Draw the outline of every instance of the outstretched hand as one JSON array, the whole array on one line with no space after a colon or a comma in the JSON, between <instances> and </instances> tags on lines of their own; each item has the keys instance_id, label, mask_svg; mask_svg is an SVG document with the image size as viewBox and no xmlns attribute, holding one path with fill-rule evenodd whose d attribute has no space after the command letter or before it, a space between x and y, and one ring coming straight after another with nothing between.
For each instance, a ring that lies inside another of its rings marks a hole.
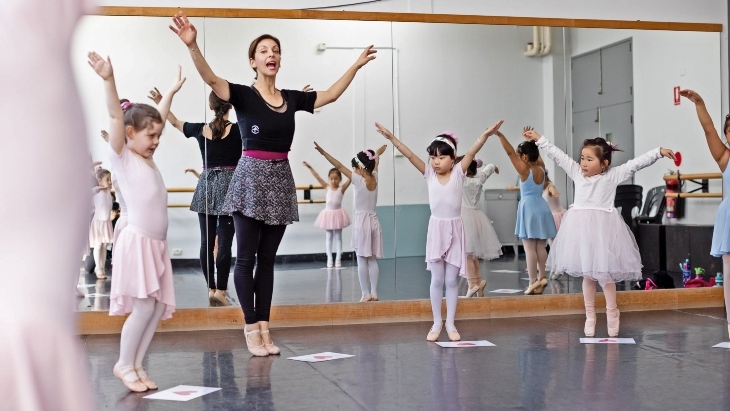
<instances>
[{"instance_id":1,"label":"outstretched hand","mask_svg":"<svg viewBox=\"0 0 730 411\"><path fill-rule=\"evenodd\" d=\"M483 134L487 137L493 135L498 132L500 128L504 121L505 120L500 120L487 129L485 131Z\"/></svg>"},{"instance_id":2,"label":"outstretched hand","mask_svg":"<svg viewBox=\"0 0 730 411\"><path fill-rule=\"evenodd\" d=\"M313 90L313 88L308 84L304 86L301 90L303 92L309 92Z\"/></svg>"},{"instance_id":3,"label":"outstretched hand","mask_svg":"<svg viewBox=\"0 0 730 411\"><path fill-rule=\"evenodd\" d=\"M669 159L675 160L676 158L674 153L672 150L664 148L660 148L660 153L662 157L671 158Z\"/></svg>"},{"instance_id":4,"label":"outstretched hand","mask_svg":"<svg viewBox=\"0 0 730 411\"><path fill-rule=\"evenodd\" d=\"M325 155L326 153L324 149L323 149L316 141L314 142L315 148L320 154Z\"/></svg>"},{"instance_id":5,"label":"outstretched hand","mask_svg":"<svg viewBox=\"0 0 730 411\"><path fill-rule=\"evenodd\" d=\"M548 192L550 196L554 198L558 198L560 195L560 194L557 189L553 184L550 184L548 187Z\"/></svg>"},{"instance_id":6,"label":"outstretched hand","mask_svg":"<svg viewBox=\"0 0 730 411\"><path fill-rule=\"evenodd\" d=\"M389 140L396 137L389 131L389 130L380 124L376 122L375 124L376 128L376 131L382 135Z\"/></svg>"},{"instance_id":7,"label":"outstretched hand","mask_svg":"<svg viewBox=\"0 0 730 411\"><path fill-rule=\"evenodd\" d=\"M494 166L494 173L499 174L500 172L498 167L496 166Z\"/></svg>"},{"instance_id":8,"label":"outstretched hand","mask_svg":"<svg viewBox=\"0 0 730 411\"><path fill-rule=\"evenodd\" d=\"M197 30L193 25L188 19L183 12L179 12L174 15L172 19L175 26L171 25L169 27L183 42L186 46L190 46L196 42L197 34Z\"/></svg>"},{"instance_id":9,"label":"outstretched hand","mask_svg":"<svg viewBox=\"0 0 730 411\"><path fill-rule=\"evenodd\" d=\"M307 163L309 162L304 161L303 164L305 167L310 168L312 167Z\"/></svg>"},{"instance_id":10,"label":"outstretched hand","mask_svg":"<svg viewBox=\"0 0 730 411\"><path fill-rule=\"evenodd\" d=\"M358 58L354 64L354 65L358 70L364 66L372 60L376 59L375 53L377 53L377 50L373 50L374 45L368 45Z\"/></svg>"},{"instance_id":11,"label":"outstretched hand","mask_svg":"<svg viewBox=\"0 0 730 411\"><path fill-rule=\"evenodd\" d=\"M104 140L104 141L108 142L109 140L109 135L107 131L105 130L101 130L101 136Z\"/></svg>"},{"instance_id":12,"label":"outstretched hand","mask_svg":"<svg viewBox=\"0 0 730 411\"><path fill-rule=\"evenodd\" d=\"M109 57L105 60L97 53L92 51L88 53L88 63L94 70L103 80L107 80L113 76L113 68Z\"/></svg>"},{"instance_id":13,"label":"outstretched hand","mask_svg":"<svg viewBox=\"0 0 730 411\"><path fill-rule=\"evenodd\" d=\"M155 104L159 104L162 99L162 95L156 87L154 88L149 93L148 98L152 100Z\"/></svg>"},{"instance_id":14,"label":"outstretched hand","mask_svg":"<svg viewBox=\"0 0 730 411\"><path fill-rule=\"evenodd\" d=\"M387 149L387 145L384 144L384 145L379 148L376 150L376 154L379 156L383 154Z\"/></svg>"},{"instance_id":15,"label":"outstretched hand","mask_svg":"<svg viewBox=\"0 0 730 411\"><path fill-rule=\"evenodd\" d=\"M694 91L689 89L686 89L679 92L680 96L684 97L688 99L692 102L696 104L700 104L704 103L703 99L702 98L698 93Z\"/></svg>"},{"instance_id":16,"label":"outstretched hand","mask_svg":"<svg viewBox=\"0 0 730 411\"><path fill-rule=\"evenodd\" d=\"M535 131L533 127L529 126L525 126L523 129L523 137L528 140L535 141L539 140L541 137L541 135Z\"/></svg>"},{"instance_id":17,"label":"outstretched hand","mask_svg":"<svg viewBox=\"0 0 730 411\"><path fill-rule=\"evenodd\" d=\"M181 70L182 72L181 66L178 66L177 72L174 80L172 86L171 84L170 91L171 93L175 93L180 90L180 89L186 80L186 77L182 77ZM160 95L160 99L162 98Z\"/></svg>"}]
</instances>

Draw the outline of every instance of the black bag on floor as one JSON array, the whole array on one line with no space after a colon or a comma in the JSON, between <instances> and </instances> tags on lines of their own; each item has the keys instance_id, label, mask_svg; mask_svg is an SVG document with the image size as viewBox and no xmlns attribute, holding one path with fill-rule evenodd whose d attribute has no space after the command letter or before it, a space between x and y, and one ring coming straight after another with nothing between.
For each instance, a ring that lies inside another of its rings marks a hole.
<instances>
[{"instance_id":1,"label":"black bag on floor","mask_svg":"<svg viewBox=\"0 0 730 411\"><path fill-rule=\"evenodd\" d=\"M653 280L659 289L674 289L675 287L674 280L666 271L662 270L658 270L653 273Z\"/></svg>"},{"instance_id":2,"label":"black bag on floor","mask_svg":"<svg viewBox=\"0 0 730 411\"><path fill-rule=\"evenodd\" d=\"M91 249L89 253L84 260L85 266L86 273L93 274L96 267L96 266L93 255L93 249Z\"/></svg>"}]
</instances>

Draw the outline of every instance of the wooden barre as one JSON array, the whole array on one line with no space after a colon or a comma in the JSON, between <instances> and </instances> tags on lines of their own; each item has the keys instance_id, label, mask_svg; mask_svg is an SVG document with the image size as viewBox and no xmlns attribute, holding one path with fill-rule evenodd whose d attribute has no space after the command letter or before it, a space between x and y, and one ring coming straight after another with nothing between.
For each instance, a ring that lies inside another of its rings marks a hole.
<instances>
[{"instance_id":1,"label":"wooden barre","mask_svg":"<svg viewBox=\"0 0 730 411\"><path fill-rule=\"evenodd\" d=\"M717 179L722 179L722 173L700 173L694 174L664 175L663 179L666 181L671 181L678 180L678 176L680 180L694 180Z\"/></svg>"},{"instance_id":2,"label":"wooden barre","mask_svg":"<svg viewBox=\"0 0 730 411\"><path fill-rule=\"evenodd\" d=\"M177 187L168 187L167 190L168 193L178 193L195 192L195 188Z\"/></svg>"},{"instance_id":3,"label":"wooden barre","mask_svg":"<svg viewBox=\"0 0 730 411\"><path fill-rule=\"evenodd\" d=\"M326 203L326 201L324 200L298 200L298 204L315 204Z\"/></svg>"},{"instance_id":4,"label":"wooden barre","mask_svg":"<svg viewBox=\"0 0 730 411\"><path fill-rule=\"evenodd\" d=\"M665 198L722 198L722 193L705 193L700 192L696 193L665 193Z\"/></svg>"},{"instance_id":5,"label":"wooden barre","mask_svg":"<svg viewBox=\"0 0 730 411\"><path fill-rule=\"evenodd\" d=\"M325 188L320 185L297 185L295 186L296 190L303 190L307 191L308 190L319 189L323 189Z\"/></svg>"},{"instance_id":6,"label":"wooden barre","mask_svg":"<svg viewBox=\"0 0 730 411\"><path fill-rule=\"evenodd\" d=\"M168 208L188 208L192 205L188 204L176 203L172 203L167 205Z\"/></svg>"}]
</instances>

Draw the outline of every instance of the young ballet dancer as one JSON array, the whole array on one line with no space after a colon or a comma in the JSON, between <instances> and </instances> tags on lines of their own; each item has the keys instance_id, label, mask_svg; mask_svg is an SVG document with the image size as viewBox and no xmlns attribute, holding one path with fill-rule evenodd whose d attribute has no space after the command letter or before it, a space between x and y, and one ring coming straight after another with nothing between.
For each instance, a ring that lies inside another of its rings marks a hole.
<instances>
[{"instance_id":1,"label":"young ballet dancer","mask_svg":"<svg viewBox=\"0 0 730 411\"><path fill-rule=\"evenodd\" d=\"M481 278L479 259L490 260L495 259L502 255L502 246L491 223L484 213L479 208L479 203L483 186L488 178L494 173L499 174L499 169L492 164L484 166L481 160L473 160L467 169L463 185L463 192L461 214L466 242L468 290L466 294L466 298L474 296L483 297L486 281ZM460 162L462 158L457 158L456 163Z\"/></svg>"},{"instance_id":2,"label":"young ballet dancer","mask_svg":"<svg viewBox=\"0 0 730 411\"><path fill-rule=\"evenodd\" d=\"M723 179L727 188L730 189L730 171L728 171L728 162L730 158L730 151L720 137L708 112L703 99L698 93L692 90L687 89L680 91L680 95L688 99L695 104L697 115L704 132L709 150L723 175ZM723 274L725 278L730 278L730 201L727 196L721 202L716 215L710 254L715 257L721 257L723 261ZM724 286L724 299L727 312L728 331L730 335L730 286ZM730 139L730 115L726 115L723 129L723 133L726 139Z\"/></svg>"},{"instance_id":3,"label":"young ballet dancer","mask_svg":"<svg viewBox=\"0 0 730 411\"><path fill-rule=\"evenodd\" d=\"M518 205L515 235L522 240L525 253L529 280L529 285L525 291L525 295L541 294L548 283L545 274L545 266L547 258L546 243L548 239L555 237L556 233L555 223L548 204L542 197L543 188L545 184L546 174L544 168L539 165L539 150L534 142L526 141L519 144L516 151L501 132L496 132L503 147L519 176L520 201Z\"/></svg>"},{"instance_id":4,"label":"young ballet dancer","mask_svg":"<svg viewBox=\"0 0 730 411\"><path fill-rule=\"evenodd\" d=\"M376 260L384 257L381 226L376 213L376 208L378 192L378 168L380 155L386 150L387 146L380 147L377 151L369 150L360 151L351 161L352 165L352 171L334 158L315 142L315 149L327 159L332 165L349 179L354 187L354 205L355 209L353 229L351 243L357 257L358 271L358 276L361 288L361 302L379 301L377 290L379 275L379 268Z\"/></svg>"},{"instance_id":5,"label":"young ballet dancer","mask_svg":"<svg viewBox=\"0 0 730 411\"><path fill-rule=\"evenodd\" d=\"M332 245L334 240L336 255L334 266L338 268L341 267L342 239L342 229L350 225L351 221L346 211L341 208L342 200L344 194L352 181L349 180L341 186L342 174L337 168L331 168L328 175L329 183L322 179L319 175L307 162L303 162L304 166L308 168L315 178L326 190L326 206L319 214L314 224L318 228L322 229L326 231L326 240L327 268L333 268L332 255Z\"/></svg>"},{"instance_id":6,"label":"young ballet dancer","mask_svg":"<svg viewBox=\"0 0 730 411\"><path fill-rule=\"evenodd\" d=\"M640 279L642 266L638 246L632 233L614 207L616 188L621 182L630 178L638 171L653 164L661 157L675 158L671 150L658 147L617 167L610 167L612 154L617 148L602 138L593 138L584 140L579 164L531 128L527 126L523 132L524 137L539 148L560 167L564 169L575 185L575 200L561 222L561 230L555 238L547 264L550 270L584 278L582 287L586 312L585 334L588 338L594 336L596 323L595 306L596 282L600 283L605 295L608 335L615 338L619 332L619 311L616 304L616 282Z\"/></svg>"},{"instance_id":7,"label":"young ballet dancer","mask_svg":"<svg viewBox=\"0 0 730 411\"><path fill-rule=\"evenodd\" d=\"M94 250L93 254L95 265L95 272L97 279L106 279L105 268L107 250L107 246L113 242L113 229L111 221L111 213L113 202L111 192L111 173L105 169L97 169L96 176L98 185L93 190L94 215L91 222L89 232L89 244Z\"/></svg>"},{"instance_id":8,"label":"young ballet dancer","mask_svg":"<svg viewBox=\"0 0 730 411\"><path fill-rule=\"evenodd\" d=\"M441 310L445 284L446 287L446 305L447 309L446 328L450 341L460 341L460 336L454 324L458 297L457 276L466 276L467 259L464 230L461 216L463 187L465 175L475 156L485 143L488 137L497 132L502 123L501 119L482 134L457 164L456 159L458 139L451 133L443 133L434 138L427 148L429 156L429 165L425 163L386 128L376 122L377 131L390 141L416 168L424 176L428 188L431 213L428 229L426 251L427 269L431 271L430 297L434 320L434 324L427 334L427 341L435 342L439 337L443 328Z\"/></svg>"},{"instance_id":9,"label":"young ballet dancer","mask_svg":"<svg viewBox=\"0 0 730 411\"><path fill-rule=\"evenodd\" d=\"M175 308L175 302L171 264L166 239L168 225L167 204L167 192L159 170L153 160L173 97L185 81L181 76L179 68L174 82L157 108L144 104L125 102L120 105L111 61L91 52L88 56L88 63L103 80L110 119L109 138L110 160L120 186L126 195L125 199L128 210L128 226L120 233L113 258L114 272L110 294L110 315L124 315L131 312L124 324L121 335L119 361L113 366L113 373L130 391L139 392L157 388L156 383L152 382L143 367L143 359L160 320L170 318Z\"/></svg>"}]
</instances>

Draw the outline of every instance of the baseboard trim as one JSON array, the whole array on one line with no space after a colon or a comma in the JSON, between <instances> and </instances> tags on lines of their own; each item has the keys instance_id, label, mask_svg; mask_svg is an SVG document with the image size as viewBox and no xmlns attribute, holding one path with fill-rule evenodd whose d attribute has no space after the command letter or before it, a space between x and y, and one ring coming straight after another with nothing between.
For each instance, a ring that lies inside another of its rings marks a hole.
<instances>
[{"instance_id":1,"label":"baseboard trim","mask_svg":"<svg viewBox=\"0 0 730 411\"><path fill-rule=\"evenodd\" d=\"M353 324L432 321L430 300L402 300L361 303L346 303L273 306L271 313L271 328L314 326L327 326ZM456 320L523 317L580 314L584 313L583 298L581 294L564 294L560 295L516 296L459 299ZM723 287L708 288L618 292L617 298L618 305L622 312L718 307L724 307ZM170 320L161 321L158 332L240 329L244 323L240 307L223 307L217 308L178 309ZM80 312L78 324L78 333L83 335L120 333L125 317L109 316L107 312ZM604 294L598 293L595 307L605 307Z\"/></svg>"}]
</instances>

